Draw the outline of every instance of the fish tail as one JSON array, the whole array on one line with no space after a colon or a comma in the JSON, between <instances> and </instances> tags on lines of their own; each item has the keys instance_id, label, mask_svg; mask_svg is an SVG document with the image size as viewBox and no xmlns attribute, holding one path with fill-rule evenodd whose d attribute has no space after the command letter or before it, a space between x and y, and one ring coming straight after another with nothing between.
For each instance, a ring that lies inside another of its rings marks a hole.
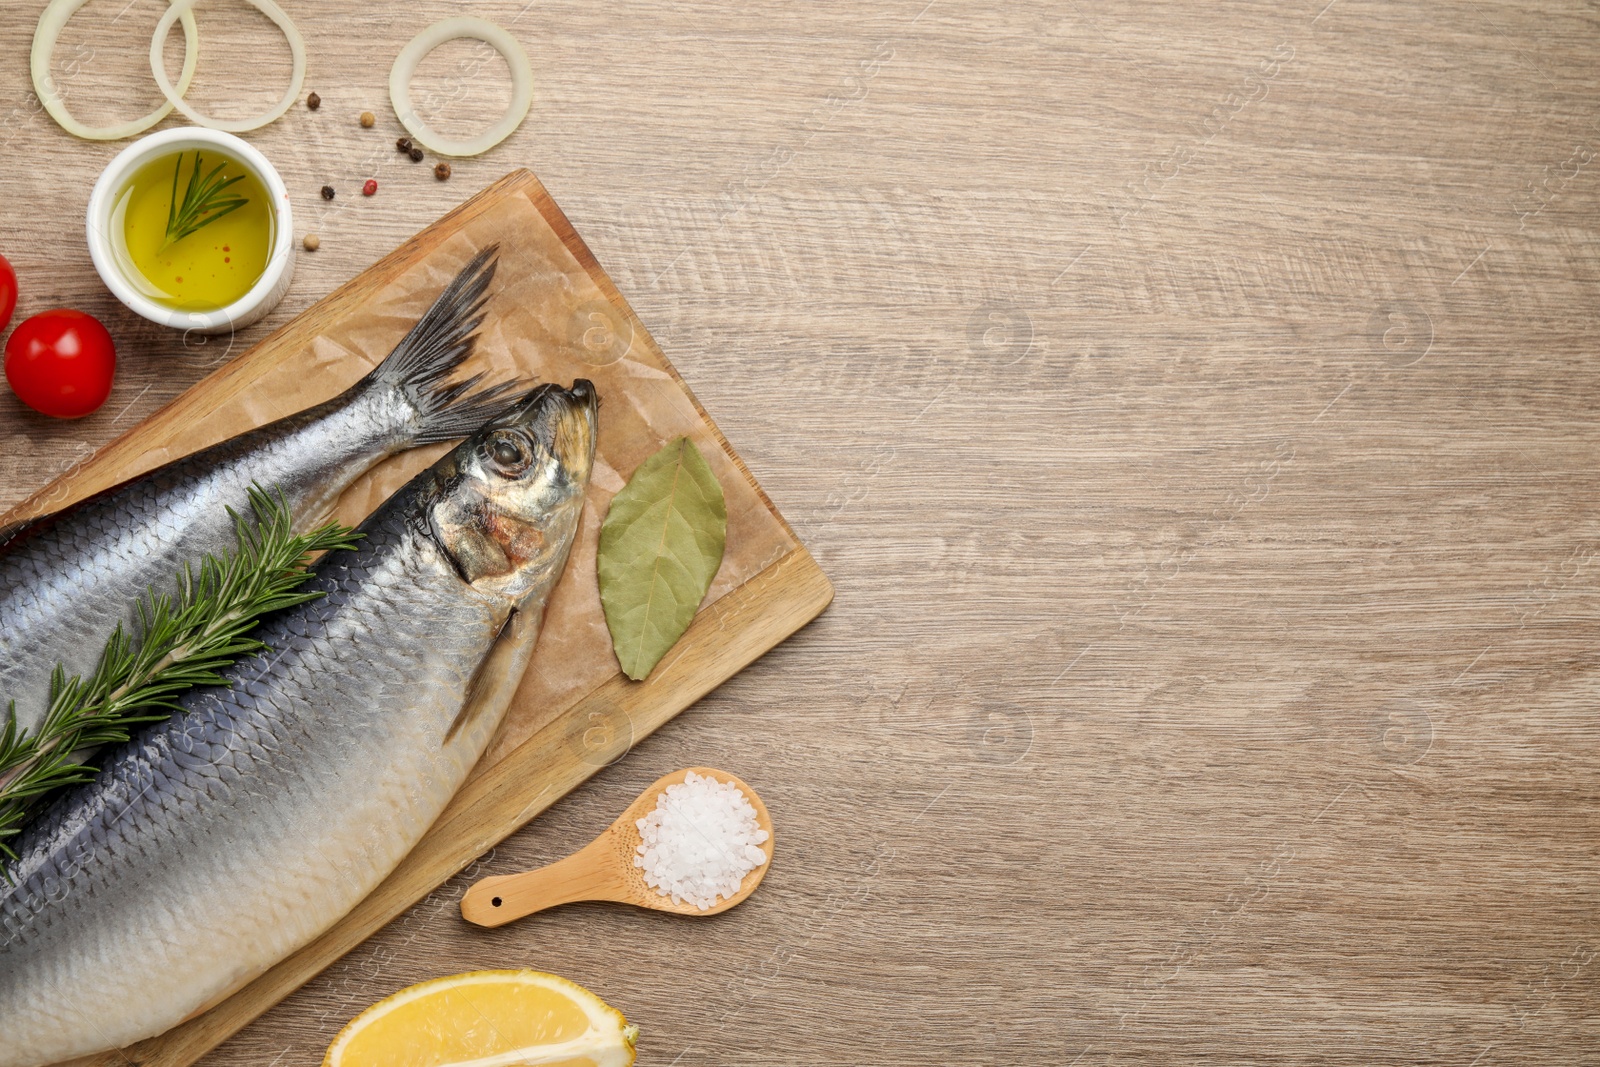
<instances>
[{"instance_id":1,"label":"fish tail","mask_svg":"<svg viewBox=\"0 0 1600 1067\"><path fill-rule=\"evenodd\" d=\"M419 445L446 441L469 435L504 408L509 395L524 384L513 380L472 391L483 379L482 373L447 386L446 380L474 352L475 331L483 321L488 287L495 273L498 244L482 250L460 271L387 358L368 375L362 386L374 385L401 391L417 414L405 428L408 441Z\"/></svg>"}]
</instances>

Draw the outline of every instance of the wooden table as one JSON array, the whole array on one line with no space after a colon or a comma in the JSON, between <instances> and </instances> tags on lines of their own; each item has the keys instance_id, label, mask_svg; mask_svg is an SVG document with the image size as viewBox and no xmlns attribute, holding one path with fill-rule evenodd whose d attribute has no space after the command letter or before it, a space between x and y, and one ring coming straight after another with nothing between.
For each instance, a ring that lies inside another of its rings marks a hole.
<instances>
[{"instance_id":1,"label":"wooden table","mask_svg":"<svg viewBox=\"0 0 1600 1067\"><path fill-rule=\"evenodd\" d=\"M121 310L94 276L80 232L88 186L120 144L74 142L29 97L24 62L38 3L10 3L0 17L0 241L23 281L19 316L63 304L101 315L120 344L121 376L106 408L82 422L53 423L0 396L0 504L17 501L509 168L534 168L838 586L829 612L485 858L468 876L536 866L580 846L659 773L692 763L727 767L761 789L781 835L775 869L749 904L704 922L583 904L490 932L459 921L461 877L216 1052L207 1064L312 1064L343 1020L403 984L458 970L533 965L588 984L642 1025L641 1064L1600 1064L1600 649L1600 517L1596 517L1600 202L1600 28L1590 5L1306 3L956 5L948 0L780 5L472 3L523 40L537 68L539 101L515 137L441 182L396 154L385 81L392 56L424 23L467 6L288 3L311 50L307 85L325 100L250 136L289 179L301 227L321 235L278 311L231 341L184 341ZM90 5L65 33L55 67L80 115L104 121L152 98L144 46L161 4ZM276 30L235 3L202 7L197 106L238 116L276 98L288 64ZM461 42L436 53L418 87L448 130L483 125L508 94L499 60Z\"/></svg>"}]
</instances>

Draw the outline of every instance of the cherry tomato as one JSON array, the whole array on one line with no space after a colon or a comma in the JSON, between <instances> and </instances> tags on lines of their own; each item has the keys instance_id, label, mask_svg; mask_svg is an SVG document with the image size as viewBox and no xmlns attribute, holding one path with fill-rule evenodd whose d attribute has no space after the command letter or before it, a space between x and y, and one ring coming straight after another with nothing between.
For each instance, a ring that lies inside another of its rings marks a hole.
<instances>
[{"instance_id":1,"label":"cherry tomato","mask_svg":"<svg viewBox=\"0 0 1600 1067\"><path fill-rule=\"evenodd\" d=\"M4 329L9 322L15 308L17 293L17 280L14 270L4 256L0 254L0 330Z\"/></svg>"},{"instance_id":2,"label":"cherry tomato","mask_svg":"<svg viewBox=\"0 0 1600 1067\"><path fill-rule=\"evenodd\" d=\"M25 404L44 414L62 418L77 418L93 412L103 404L110 393L115 367L115 348L110 334L100 322L84 312L68 309L55 309L30 317L17 326L5 344L4 371L11 388Z\"/></svg>"}]
</instances>

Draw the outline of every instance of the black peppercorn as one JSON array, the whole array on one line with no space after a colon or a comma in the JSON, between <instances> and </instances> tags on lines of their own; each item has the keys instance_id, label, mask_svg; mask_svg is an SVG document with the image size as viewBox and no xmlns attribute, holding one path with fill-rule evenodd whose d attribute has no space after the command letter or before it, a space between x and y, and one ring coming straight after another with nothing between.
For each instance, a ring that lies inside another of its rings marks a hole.
<instances>
[{"instance_id":1,"label":"black peppercorn","mask_svg":"<svg viewBox=\"0 0 1600 1067\"><path fill-rule=\"evenodd\" d=\"M319 108L321 101L320 96L315 92L311 92L306 99L306 105L308 109L315 110Z\"/></svg>"},{"instance_id":2,"label":"black peppercorn","mask_svg":"<svg viewBox=\"0 0 1600 1067\"><path fill-rule=\"evenodd\" d=\"M414 162L420 162L424 157L424 153L422 149L418 147L412 147L408 152L410 159Z\"/></svg>"},{"instance_id":3,"label":"black peppercorn","mask_svg":"<svg viewBox=\"0 0 1600 1067\"><path fill-rule=\"evenodd\" d=\"M451 168L448 162L441 161L435 166L434 171L436 178L441 181L446 180L451 176Z\"/></svg>"},{"instance_id":4,"label":"black peppercorn","mask_svg":"<svg viewBox=\"0 0 1600 1067\"><path fill-rule=\"evenodd\" d=\"M399 152L404 153L409 153L413 146L413 144L410 138L401 136L396 142L396 147Z\"/></svg>"},{"instance_id":5,"label":"black peppercorn","mask_svg":"<svg viewBox=\"0 0 1600 1067\"><path fill-rule=\"evenodd\" d=\"M326 185L321 188L321 196L326 200L332 200L335 195L335 189L330 185Z\"/></svg>"}]
</instances>

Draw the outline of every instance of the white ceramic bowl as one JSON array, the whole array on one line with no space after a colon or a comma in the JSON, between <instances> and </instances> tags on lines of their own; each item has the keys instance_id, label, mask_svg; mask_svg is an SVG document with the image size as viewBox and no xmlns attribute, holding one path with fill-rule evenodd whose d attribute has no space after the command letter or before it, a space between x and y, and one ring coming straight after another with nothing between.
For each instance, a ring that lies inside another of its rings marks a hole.
<instances>
[{"instance_id":1,"label":"white ceramic bowl","mask_svg":"<svg viewBox=\"0 0 1600 1067\"><path fill-rule=\"evenodd\" d=\"M90 194L86 218L87 240L95 268L111 292L130 309L149 320L183 330L209 334L225 332L251 324L271 310L286 293L294 268L293 222L287 190L278 172L258 150L232 134L193 126L165 130L138 140L118 154L105 169ZM200 312L168 308L149 299L128 281L114 253L109 236L116 195L129 176L143 164L161 155L194 149L217 149L233 157L252 171L271 195L275 217L275 240L264 271L255 284L243 297L216 311Z\"/></svg>"}]
</instances>

